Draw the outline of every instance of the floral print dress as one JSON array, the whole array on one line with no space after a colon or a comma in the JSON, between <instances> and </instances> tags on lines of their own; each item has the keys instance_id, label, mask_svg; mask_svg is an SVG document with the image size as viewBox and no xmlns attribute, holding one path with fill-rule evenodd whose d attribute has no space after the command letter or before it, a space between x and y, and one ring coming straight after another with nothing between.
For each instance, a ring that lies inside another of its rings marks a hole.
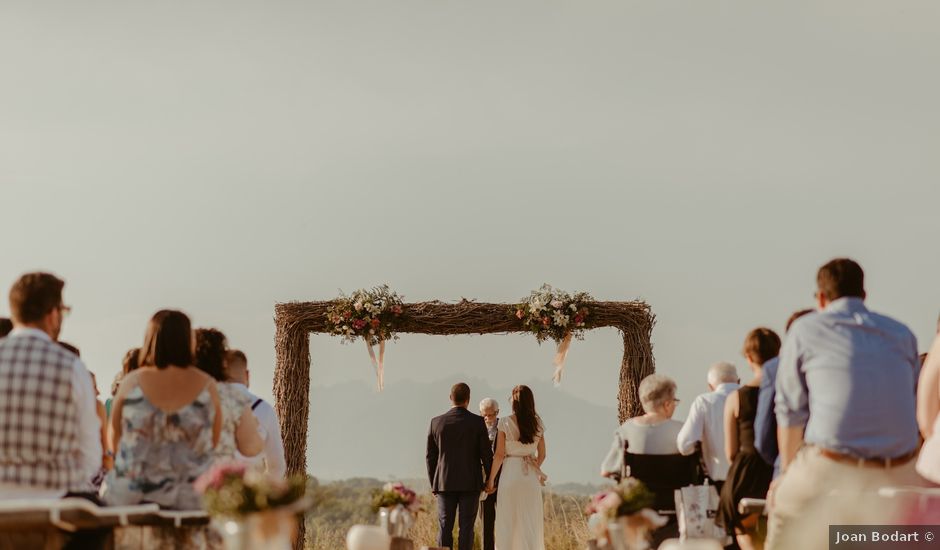
<instances>
[{"instance_id":1,"label":"floral print dress","mask_svg":"<svg viewBox=\"0 0 940 550\"><path fill-rule=\"evenodd\" d=\"M182 510L201 509L201 499L193 487L193 481L211 466L213 458L212 430L214 419L214 407L208 387L202 390L193 402L173 412L166 412L150 403L139 385L130 391L124 401L121 420L122 432L113 470L106 477L102 494L108 505L128 505L142 503L155 503L165 508Z\"/></svg>"},{"instance_id":2,"label":"floral print dress","mask_svg":"<svg viewBox=\"0 0 940 550\"><path fill-rule=\"evenodd\" d=\"M232 383L217 383L222 417L222 426L219 441L214 451L214 458L216 462L232 461L238 459L236 454L237 448L235 433L240 419L246 407L251 406L251 398Z\"/></svg>"}]
</instances>

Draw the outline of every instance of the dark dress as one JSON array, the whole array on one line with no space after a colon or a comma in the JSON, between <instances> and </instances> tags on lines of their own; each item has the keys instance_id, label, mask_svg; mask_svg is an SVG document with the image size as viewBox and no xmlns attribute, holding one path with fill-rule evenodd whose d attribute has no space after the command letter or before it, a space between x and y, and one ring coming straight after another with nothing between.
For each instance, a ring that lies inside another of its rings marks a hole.
<instances>
[{"instance_id":1,"label":"dark dress","mask_svg":"<svg viewBox=\"0 0 940 550\"><path fill-rule=\"evenodd\" d=\"M739 407L737 422L739 449L731 465L721 491L719 508L716 520L719 525L723 525L728 533L734 535L735 528L741 528L742 517L737 510L737 504L743 498L765 498L773 475L773 466L768 464L761 458L754 445L755 438L754 423L757 407L759 387L743 386L738 389Z\"/></svg>"}]
</instances>

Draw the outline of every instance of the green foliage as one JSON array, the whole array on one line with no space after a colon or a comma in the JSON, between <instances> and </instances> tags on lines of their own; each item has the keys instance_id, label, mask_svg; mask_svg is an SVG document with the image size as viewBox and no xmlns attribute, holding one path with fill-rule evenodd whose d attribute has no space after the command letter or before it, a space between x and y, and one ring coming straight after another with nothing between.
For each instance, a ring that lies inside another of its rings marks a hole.
<instances>
[{"instance_id":1,"label":"green foliage","mask_svg":"<svg viewBox=\"0 0 940 550\"><path fill-rule=\"evenodd\" d=\"M215 466L198 479L196 483L197 489L201 491L205 508L211 515L226 516L242 516L250 513L288 506L302 499L307 491L307 477L303 475L293 476L283 480L271 478L245 469L244 465L223 464Z\"/></svg>"}]
</instances>

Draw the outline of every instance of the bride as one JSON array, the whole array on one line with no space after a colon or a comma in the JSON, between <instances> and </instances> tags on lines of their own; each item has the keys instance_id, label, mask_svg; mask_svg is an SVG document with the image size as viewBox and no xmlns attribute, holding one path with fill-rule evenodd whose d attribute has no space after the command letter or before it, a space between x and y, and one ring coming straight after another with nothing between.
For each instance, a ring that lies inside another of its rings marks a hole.
<instances>
[{"instance_id":1,"label":"bride","mask_svg":"<svg viewBox=\"0 0 940 550\"><path fill-rule=\"evenodd\" d=\"M499 420L495 455L486 489L488 493L493 493L495 480L501 467L494 533L496 550L544 550L542 487L546 478L540 468L546 457L546 447L544 437L544 427L535 409L534 397L531 389L521 384L513 389L511 399L513 415Z\"/></svg>"}]
</instances>

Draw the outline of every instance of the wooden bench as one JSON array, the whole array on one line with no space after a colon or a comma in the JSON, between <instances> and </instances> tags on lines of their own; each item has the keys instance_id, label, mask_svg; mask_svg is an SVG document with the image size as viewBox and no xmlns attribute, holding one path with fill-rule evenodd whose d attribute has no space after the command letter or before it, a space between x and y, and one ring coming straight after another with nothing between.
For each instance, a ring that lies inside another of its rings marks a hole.
<instances>
[{"instance_id":1,"label":"wooden bench","mask_svg":"<svg viewBox=\"0 0 940 550\"><path fill-rule=\"evenodd\" d=\"M175 539L186 535L186 531L203 527L209 523L209 516L201 511L177 511L161 510L155 503L129 506L100 507L85 499L77 498L66 498L57 500L19 500L0 502L0 550L24 548L36 548L44 550L58 550L74 537L91 532L98 532L104 548L112 548L116 538L153 538L154 533L161 539L168 538Z\"/></svg>"}]
</instances>

